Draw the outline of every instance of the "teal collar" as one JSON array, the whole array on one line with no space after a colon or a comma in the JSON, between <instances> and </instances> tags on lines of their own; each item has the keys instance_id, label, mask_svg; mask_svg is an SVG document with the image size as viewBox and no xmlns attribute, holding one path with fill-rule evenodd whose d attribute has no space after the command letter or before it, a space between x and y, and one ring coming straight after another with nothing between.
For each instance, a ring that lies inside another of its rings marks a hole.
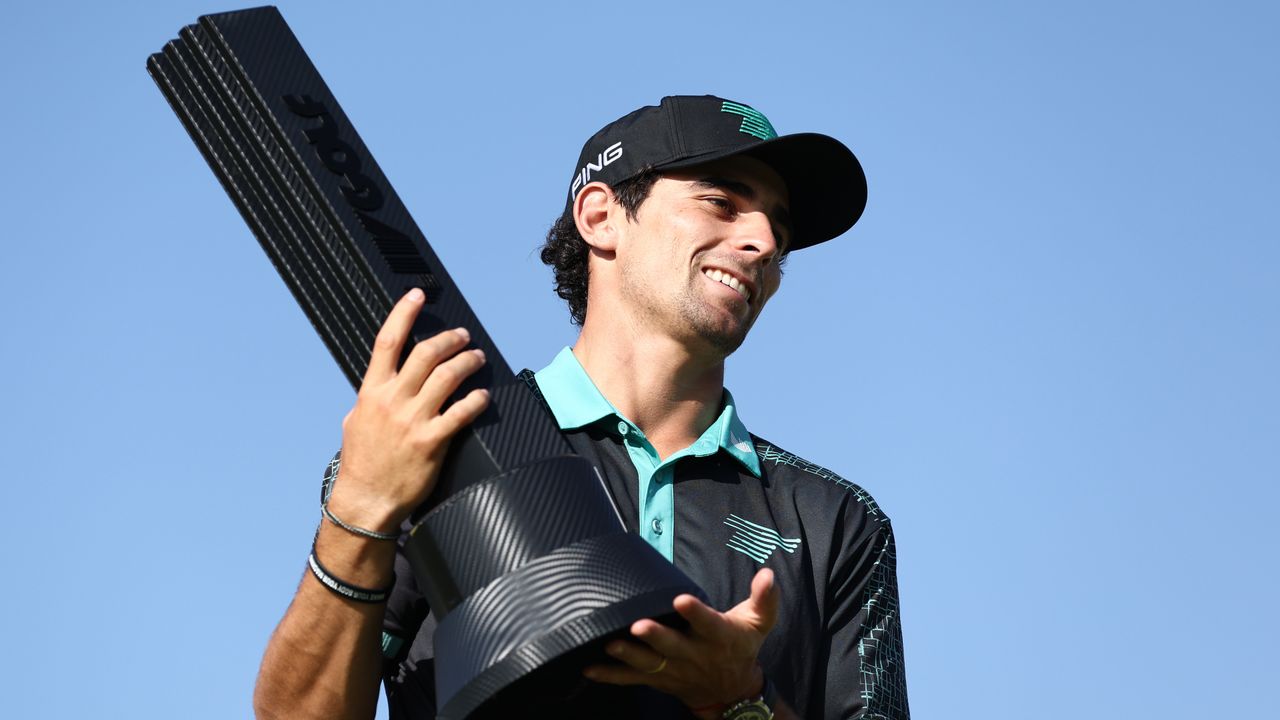
<instances>
[{"instance_id":1,"label":"teal collar","mask_svg":"<svg viewBox=\"0 0 1280 720\"><path fill-rule=\"evenodd\" d=\"M617 432L617 423L626 423L626 427L638 429L631 421L623 416L598 390L570 349L566 346L548 366L535 373L535 379L561 430L578 429L603 420L610 420L610 432ZM724 451L737 460L756 477L761 477L760 464L750 435L737 414L733 397L726 388L724 394L722 410L717 418L690 447L676 455L688 454L700 456L710 455L717 449Z\"/></svg>"}]
</instances>

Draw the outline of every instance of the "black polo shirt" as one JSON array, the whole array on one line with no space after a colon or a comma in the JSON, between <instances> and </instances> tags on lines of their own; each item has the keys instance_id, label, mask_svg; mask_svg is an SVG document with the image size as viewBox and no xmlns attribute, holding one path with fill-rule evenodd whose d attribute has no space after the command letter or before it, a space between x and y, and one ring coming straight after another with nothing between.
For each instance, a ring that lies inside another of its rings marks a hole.
<instances>
[{"instance_id":1,"label":"black polo shirt","mask_svg":"<svg viewBox=\"0 0 1280 720\"><path fill-rule=\"evenodd\" d=\"M778 622L761 649L759 661L781 697L804 718L909 718L900 628L893 533L889 520L863 489L754 435L742 439L741 422L722 413L721 442L692 448L643 487L644 456L637 456L635 427L614 411L578 427L561 429L571 446L601 470L629 531L641 533L665 554L707 592L711 606L725 611L749 596L751 579L762 566L772 568L781 597ZM434 718L432 619L405 558L397 556L397 584L389 602L384 626L385 682L391 718ZM677 701L646 688L609 688L564 717L656 718L691 717ZM671 505L656 501L655 481L669 483ZM535 392L541 392L532 372L521 376ZM673 512L665 527L652 521ZM750 446L755 464L742 456Z\"/></svg>"}]
</instances>

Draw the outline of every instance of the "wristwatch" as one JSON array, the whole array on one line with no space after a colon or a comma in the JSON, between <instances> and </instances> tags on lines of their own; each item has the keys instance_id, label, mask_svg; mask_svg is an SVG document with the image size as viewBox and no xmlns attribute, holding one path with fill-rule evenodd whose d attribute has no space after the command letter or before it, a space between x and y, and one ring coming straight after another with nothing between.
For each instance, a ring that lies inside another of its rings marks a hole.
<instances>
[{"instance_id":1,"label":"wristwatch","mask_svg":"<svg viewBox=\"0 0 1280 720\"><path fill-rule=\"evenodd\" d=\"M723 720L771 720L774 716L772 711L762 698L756 698L741 701L728 709L721 716Z\"/></svg>"},{"instance_id":2,"label":"wristwatch","mask_svg":"<svg viewBox=\"0 0 1280 720\"><path fill-rule=\"evenodd\" d=\"M729 707L721 716L722 720L772 720L774 716L772 708L776 701L776 692L766 676L760 696L743 700Z\"/></svg>"}]
</instances>

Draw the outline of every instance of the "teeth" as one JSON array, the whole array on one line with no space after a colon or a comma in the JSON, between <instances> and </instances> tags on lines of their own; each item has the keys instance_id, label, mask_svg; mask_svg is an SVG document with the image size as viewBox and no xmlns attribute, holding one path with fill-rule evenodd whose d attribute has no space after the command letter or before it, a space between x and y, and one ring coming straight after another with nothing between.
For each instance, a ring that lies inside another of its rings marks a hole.
<instances>
[{"instance_id":1,"label":"teeth","mask_svg":"<svg viewBox=\"0 0 1280 720\"><path fill-rule=\"evenodd\" d=\"M745 300L750 300L750 292L742 283L732 276L715 269L711 269L704 272L708 277L725 285L733 289L743 296Z\"/></svg>"}]
</instances>

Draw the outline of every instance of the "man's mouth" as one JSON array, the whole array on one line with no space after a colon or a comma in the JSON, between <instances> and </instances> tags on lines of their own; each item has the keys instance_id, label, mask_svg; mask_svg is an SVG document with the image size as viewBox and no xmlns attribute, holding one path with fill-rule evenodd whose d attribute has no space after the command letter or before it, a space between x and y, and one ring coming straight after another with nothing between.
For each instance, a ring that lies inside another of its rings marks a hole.
<instances>
[{"instance_id":1,"label":"man's mouth","mask_svg":"<svg viewBox=\"0 0 1280 720\"><path fill-rule=\"evenodd\" d=\"M705 275L711 279L729 287L739 293L745 301L749 301L751 296L751 291L748 286L735 277L718 269L708 268L703 271Z\"/></svg>"}]
</instances>

